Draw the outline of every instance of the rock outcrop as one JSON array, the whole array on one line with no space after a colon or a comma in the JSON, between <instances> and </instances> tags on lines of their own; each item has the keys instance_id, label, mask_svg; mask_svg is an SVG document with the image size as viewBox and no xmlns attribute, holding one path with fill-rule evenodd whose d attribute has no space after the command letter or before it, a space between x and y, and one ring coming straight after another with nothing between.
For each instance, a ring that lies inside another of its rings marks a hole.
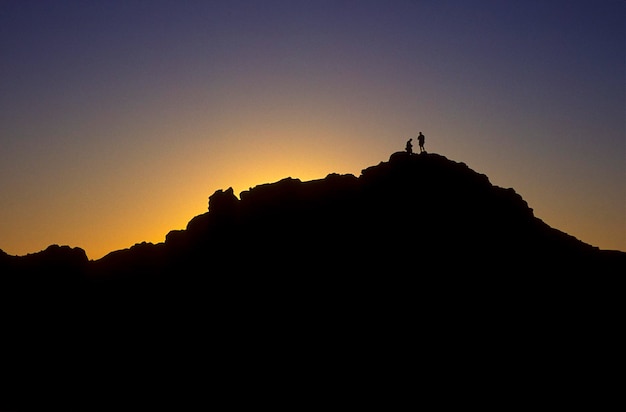
<instances>
[{"instance_id":1,"label":"rock outcrop","mask_svg":"<svg viewBox=\"0 0 626 412\"><path fill-rule=\"evenodd\" d=\"M344 382L336 372L357 382L365 376L406 376L407 370L437 380L453 371L465 371L468 381L486 372L498 377L488 390L504 394L512 386L526 387L518 380L533 375L533 385L551 387L557 378L537 372L546 364L565 373L558 375L561 383L571 379L571 362L592 346L585 337L595 337L610 312L612 284L626 272L626 253L602 251L543 223L516 191L493 186L487 177L439 155L394 153L389 160L363 170L360 176L331 174L327 178L305 182L291 178L243 191L238 200L231 188L210 195L208 212L193 218L184 230L171 231L162 244L142 243L89 263L83 250L56 246L21 258L0 253L0 281L5 359L1 368L10 381L2 387L17 400L36 393L39 400L78 393L90 399L89 407L119 407L122 397L132 395L132 408L161 407L168 401L178 406L183 398L194 403L206 399L207 383L198 381L208 374L221 382L235 382L243 375L259 382L276 372L306 376L343 388Z\"/></svg>"},{"instance_id":2,"label":"rock outcrop","mask_svg":"<svg viewBox=\"0 0 626 412\"><path fill-rule=\"evenodd\" d=\"M314 271L326 274L373 270L404 273L433 270L454 273L478 271L492 273L522 272L539 268L561 272L571 270L619 272L625 253L602 251L549 226L534 216L532 208L514 190L493 186L485 175L475 172L463 163L454 162L436 154L410 155L404 152L393 153L388 161L364 169L360 176L332 174L323 179L304 182L293 178L286 178L274 183L263 184L242 192L239 201L231 188L217 191L209 197L209 212L192 218L185 230L170 231L162 245L142 243L126 250L113 252L96 262L87 262L83 250L52 246L45 251L23 257L0 255L0 263L7 272L70 272L101 280L135 272L161 279L182 272L195 272L215 261L236 262L236 270L251 272L272 272L296 275Z\"/></svg>"}]
</instances>

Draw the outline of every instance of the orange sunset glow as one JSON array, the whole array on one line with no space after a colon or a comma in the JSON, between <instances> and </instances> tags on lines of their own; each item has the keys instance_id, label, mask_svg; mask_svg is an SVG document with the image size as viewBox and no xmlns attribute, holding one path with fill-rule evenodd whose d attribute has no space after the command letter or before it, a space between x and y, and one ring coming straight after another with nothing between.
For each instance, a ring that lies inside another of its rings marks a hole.
<instances>
[{"instance_id":1,"label":"orange sunset glow","mask_svg":"<svg viewBox=\"0 0 626 412\"><path fill-rule=\"evenodd\" d=\"M18 256L43 250L52 243L83 247L91 260L142 241L161 243L170 230L183 229L191 218L207 211L207 197L217 190L233 187L236 194L253 186L290 177L306 180L322 178L331 172L356 174L403 149L406 140L424 131L429 149L487 175L493 184L514 188L545 223L600 248L626 251L626 173L624 3L587 1L523 2L273 2L0 2L0 249Z\"/></svg>"}]
</instances>

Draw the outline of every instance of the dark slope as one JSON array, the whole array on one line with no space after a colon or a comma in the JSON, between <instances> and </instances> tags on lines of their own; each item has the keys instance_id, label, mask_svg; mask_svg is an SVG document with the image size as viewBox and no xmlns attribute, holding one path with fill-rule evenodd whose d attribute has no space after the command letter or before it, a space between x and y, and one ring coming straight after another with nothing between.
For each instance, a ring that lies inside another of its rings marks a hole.
<instances>
[{"instance_id":1,"label":"dark slope","mask_svg":"<svg viewBox=\"0 0 626 412\"><path fill-rule=\"evenodd\" d=\"M12 336L4 348L8 392L27 399L34 390L43 403L85 398L88 406L153 406L190 401L211 402L216 391L234 398L306 393L307 398L353 385L365 388L413 388L406 375L422 375L421 386L443 398L452 390L460 396L476 396L471 384L478 378L493 394L529 398L528 386L522 384L527 373L532 373L534 388L549 387L555 396L563 396L553 385L554 378L571 383L594 367L581 356L593 347L587 337L603 338L603 319L614 309L608 293L615 275L625 273L626 253L601 251L548 226L535 217L524 200L512 190L491 186L487 177L438 155L395 153L389 161L363 170L361 177L332 174L320 180L305 182L290 178L244 191L238 201L231 189L214 193L209 200L209 212L191 219L186 230L170 232L162 245L140 244L90 263L81 249L53 246L45 251L19 258L0 254L5 322L2 336Z\"/></svg>"},{"instance_id":2,"label":"dark slope","mask_svg":"<svg viewBox=\"0 0 626 412\"><path fill-rule=\"evenodd\" d=\"M44 251L23 257L14 257L0 253L0 264L6 272L30 273L40 277L52 272L79 273L98 280L143 276L172 275L213 272L219 264L227 265L231 271L291 274L333 274L377 269L386 273L434 270L451 274L460 274L475 270L498 274L527 273L562 274L571 269L621 273L625 253L599 250L547 225L535 217L525 201L512 189L504 189L491 185L486 176L475 172L462 163L457 163L435 154L409 155L401 152L391 156L390 161L363 170L361 176L331 174L324 179L306 182L289 178L242 192L238 201L231 189L214 193L210 198L209 212L191 219L186 230L169 232L164 244L141 243L129 249L113 252L96 262L88 262L83 250L53 245Z\"/></svg>"},{"instance_id":3,"label":"dark slope","mask_svg":"<svg viewBox=\"0 0 626 412\"><path fill-rule=\"evenodd\" d=\"M603 252L547 225L535 217L525 201L513 190L492 186L486 176L476 173L466 166L434 154L409 156L404 153L395 153L388 162L365 169L360 177L332 174L321 180L305 182L289 178L242 192L239 201L231 190L217 192L210 197L209 212L190 220L187 230L170 232L163 246L142 245L126 252L116 252L95 263L98 272L143 271L152 273L160 268L167 272L203 272L209 265L213 268L222 264L237 272L292 275L313 274L320 275L366 273L375 270L387 274L407 274L415 271L460 274L477 271L503 275L519 273L565 274L568 270L611 271L624 261L623 254Z\"/></svg>"}]
</instances>

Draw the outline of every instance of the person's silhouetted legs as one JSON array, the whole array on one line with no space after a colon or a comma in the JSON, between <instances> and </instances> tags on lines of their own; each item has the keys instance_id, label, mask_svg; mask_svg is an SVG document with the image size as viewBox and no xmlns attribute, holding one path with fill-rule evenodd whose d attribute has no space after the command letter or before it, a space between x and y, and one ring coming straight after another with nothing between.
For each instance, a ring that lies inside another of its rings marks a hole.
<instances>
[{"instance_id":1,"label":"person's silhouetted legs","mask_svg":"<svg viewBox=\"0 0 626 412\"><path fill-rule=\"evenodd\" d=\"M424 146L425 141L425 137L421 131L418 136L418 141L419 145L420 153L426 152Z\"/></svg>"}]
</instances>

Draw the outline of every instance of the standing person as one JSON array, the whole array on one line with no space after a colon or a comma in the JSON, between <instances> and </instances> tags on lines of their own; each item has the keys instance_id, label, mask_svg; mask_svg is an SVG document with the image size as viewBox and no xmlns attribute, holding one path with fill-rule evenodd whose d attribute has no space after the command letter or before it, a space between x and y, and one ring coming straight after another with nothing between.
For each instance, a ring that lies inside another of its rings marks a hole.
<instances>
[{"instance_id":1,"label":"standing person","mask_svg":"<svg viewBox=\"0 0 626 412\"><path fill-rule=\"evenodd\" d=\"M412 138L411 138L407 141L406 146L406 151L410 156L412 153Z\"/></svg>"},{"instance_id":2,"label":"standing person","mask_svg":"<svg viewBox=\"0 0 626 412\"><path fill-rule=\"evenodd\" d=\"M425 136L421 133L423 132L419 132L418 139L420 153L425 152L426 152L424 148L425 138Z\"/></svg>"}]
</instances>

